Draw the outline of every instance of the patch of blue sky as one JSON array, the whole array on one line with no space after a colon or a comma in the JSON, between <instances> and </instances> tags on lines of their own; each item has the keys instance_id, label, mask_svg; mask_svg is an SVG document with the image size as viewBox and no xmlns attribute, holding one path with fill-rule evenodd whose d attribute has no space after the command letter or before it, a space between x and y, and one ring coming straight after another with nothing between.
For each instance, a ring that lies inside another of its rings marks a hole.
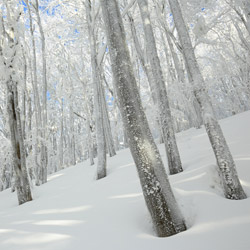
<instances>
[{"instance_id":1,"label":"patch of blue sky","mask_svg":"<svg viewBox=\"0 0 250 250\"><path fill-rule=\"evenodd\" d=\"M51 96L49 91L47 91L47 100L51 100Z\"/></svg>"},{"instance_id":2,"label":"patch of blue sky","mask_svg":"<svg viewBox=\"0 0 250 250\"><path fill-rule=\"evenodd\" d=\"M113 106L114 101L114 97L107 91L106 96L106 101L108 105L109 106Z\"/></svg>"},{"instance_id":3,"label":"patch of blue sky","mask_svg":"<svg viewBox=\"0 0 250 250\"><path fill-rule=\"evenodd\" d=\"M19 1L19 2L22 6L23 4L23 9L25 13L26 13L28 9L27 10L27 5L24 0Z\"/></svg>"}]
</instances>

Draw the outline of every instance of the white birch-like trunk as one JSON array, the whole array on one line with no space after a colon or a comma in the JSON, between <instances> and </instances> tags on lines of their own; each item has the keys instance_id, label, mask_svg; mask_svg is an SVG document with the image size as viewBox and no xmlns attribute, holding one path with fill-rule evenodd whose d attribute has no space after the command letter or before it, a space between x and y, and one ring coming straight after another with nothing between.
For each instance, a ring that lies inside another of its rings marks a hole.
<instances>
[{"instance_id":1,"label":"white birch-like trunk","mask_svg":"<svg viewBox=\"0 0 250 250\"><path fill-rule=\"evenodd\" d=\"M247 197L241 185L237 174L236 167L234 161L219 124L215 117L213 109L208 95L205 88L205 83L197 62L191 42L191 40L183 18L180 6L178 0L169 0L169 2L173 16L175 24L179 37L180 42L183 49L183 53L187 68L190 75L190 81L193 85L194 94L200 106L202 113L203 121L216 158L223 187L225 197L229 199L243 199Z\"/></svg>"},{"instance_id":2,"label":"white birch-like trunk","mask_svg":"<svg viewBox=\"0 0 250 250\"><path fill-rule=\"evenodd\" d=\"M114 80L114 85L118 98L120 110L122 116L125 129L129 138L128 142L130 147L131 152L137 168L145 200L150 213L158 236L163 237L173 235L186 229L185 224L173 194L158 150L152 136L142 105L133 72L125 35L124 27L118 5L115 0L101 0L102 11L108 43Z\"/></svg>"}]
</instances>

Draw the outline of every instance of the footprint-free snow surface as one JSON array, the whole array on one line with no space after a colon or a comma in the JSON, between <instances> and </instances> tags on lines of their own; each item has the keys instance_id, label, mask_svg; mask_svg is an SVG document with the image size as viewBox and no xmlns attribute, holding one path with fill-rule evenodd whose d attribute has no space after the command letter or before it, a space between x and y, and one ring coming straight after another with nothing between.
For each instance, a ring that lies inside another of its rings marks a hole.
<instances>
[{"instance_id":1,"label":"footprint-free snow surface","mask_svg":"<svg viewBox=\"0 0 250 250\"><path fill-rule=\"evenodd\" d=\"M188 226L188 230L172 237L160 238L156 237L145 205L136 170L129 150L122 150L114 157L108 159L108 176L98 182L94 178L96 166L89 166L89 162L84 162L51 175L47 184L32 189L34 201L18 206L16 194L7 190L0 193L0 250L125 250L250 250L250 198L240 201L234 201L225 199L221 190L215 160L206 134L203 128L198 130L192 129L177 134L178 144L185 172L169 177L175 194ZM246 193L250 197L250 112L245 112L221 121L222 128L237 165L237 169L241 182ZM163 145L159 145L161 153L166 164L166 159Z\"/></svg>"}]
</instances>

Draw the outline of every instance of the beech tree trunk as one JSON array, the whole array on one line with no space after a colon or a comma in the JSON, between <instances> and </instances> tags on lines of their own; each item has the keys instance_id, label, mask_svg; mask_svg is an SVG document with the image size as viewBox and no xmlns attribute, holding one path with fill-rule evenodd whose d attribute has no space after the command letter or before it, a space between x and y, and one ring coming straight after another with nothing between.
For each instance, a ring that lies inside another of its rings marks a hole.
<instances>
[{"instance_id":1,"label":"beech tree trunk","mask_svg":"<svg viewBox=\"0 0 250 250\"><path fill-rule=\"evenodd\" d=\"M13 158L13 162L15 174L15 186L17 193L19 205L32 200L31 192L26 164L26 154L24 144L22 127L21 126L20 111L18 107L18 95L16 83L12 81L11 76L8 82L7 81L8 97L7 106L9 118L11 141Z\"/></svg>"},{"instance_id":2,"label":"beech tree trunk","mask_svg":"<svg viewBox=\"0 0 250 250\"><path fill-rule=\"evenodd\" d=\"M187 69L190 75L190 79L193 86L194 94L200 106L202 113L203 121L210 141L217 161L217 165L218 165L224 192L226 198L231 199L243 199L247 197L240 183L237 173L235 164L232 156L220 126L218 122L215 117L213 109L208 95L205 88L205 83L197 62L191 42L191 40L183 18L180 6L178 0L169 0L169 2L173 16L175 24L179 37L180 42L183 49L183 53L186 63Z\"/></svg>"},{"instance_id":3,"label":"beech tree trunk","mask_svg":"<svg viewBox=\"0 0 250 250\"><path fill-rule=\"evenodd\" d=\"M94 32L94 21L95 15L94 10L91 5L90 0L87 4L88 29L90 45L91 55L92 77L94 89L94 103L96 123L96 129L97 151L97 155L98 159L97 166L97 171L96 176L97 180L102 178L106 176L106 143L104 123L103 106L103 100L102 102L103 95L102 88L100 80L100 75L98 71L97 53L96 48L96 40Z\"/></svg>"},{"instance_id":4,"label":"beech tree trunk","mask_svg":"<svg viewBox=\"0 0 250 250\"><path fill-rule=\"evenodd\" d=\"M148 9L148 5L147 0L137 0L140 10L141 16L143 23L143 27L145 35L145 40L148 58L150 64L153 77L153 88L155 92L157 99L157 103L161 125L162 133L165 146L170 174L175 174L183 171L180 157L177 145L171 114L166 87L161 67L159 58L157 52L156 44L153 31L151 24L151 21Z\"/></svg>"},{"instance_id":5,"label":"beech tree trunk","mask_svg":"<svg viewBox=\"0 0 250 250\"><path fill-rule=\"evenodd\" d=\"M127 45L123 23L117 2L114 0L101 0L102 10L110 55L115 88L117 93L120 110L126 132L127 131L129 147L137 168L145 200L153 221L154 226L158 236L163 237L173 235L186 229L184 221L177 204L172 191L158 150L154 141L143 109L132 68L131 61Z\"/></svg>"},{"instance_id":6,"label":"beech tree trunk","mask_svg":"<svg viewBox=\"0 0 250 250\"><path fill-rule=\"evenodd\" d=\"M15 68L17 63L17 56L18 36L15 36L15 25L18 21L20 17L20 13L16 20L9 20L11 24L9 28L8 43L6 47L7 53L7 58L6 62L3 56L5 70L8 72L8 76L6 80L7 92L7 107L9 122L10 132L10 136L12 149L13 161L13 165L15 173L15 187L17 194L19 205L32 200L32 196L30 186L28 174L26 166L26 155L24 143L23 132L21 118L21 112L19 108L18 101L18 92L17 87L18 81L13 79L18 79L17 72ZM0 54L4 54L0 44ZM7 34L4 29L3 36ZM9 19L12 14L9 13ZM7 9L10 10L10 8Z\"/></svg>"},{"instance_id":7,"label":"beech tree trunk","mask_svg":"<svg viewBox=\"0 0 250 250\"><path fill-rule=\"evenodd\" d=\"M43 87L42 85L43 90L42 101L43 101L42 110L42 128L41 132L43 140L42 142L41 151L41 174L40 178L42 184L47 182L47 177L48 159L47 138L48 137L47 132L47 76L46 59L45 42L45 38L41 21L39 11L39 7L38 0L36 0L35 3L35 10L37 18L37 21L41 37L42 53L42 77Z\"/></svg>"},{"instance_id":8,"label":"beech tree trunk","mask_svg":"<svg viewBox=\"0 0 250 250\"><path fill-rule=\"evenodd\" d=\"M36 50L36 46L35 42L34 31L33 20L30 5L30 3L26 0L25 1L28 9L29 19L30 30L32 43L32 49L33 65L32 63L33 69L32 67L33 73L33 78L32 83L34 99L34 109L36 124L36 135L34 139L34 160L36 164L35 168L36 178L36 185L40 185L40 184L44 183L43 178L44 173L45 171L44 166L45 162L44 158L45 154L43 146L43 140L40 138L43 138L43 134L42 129L43 126L42 121L42 111L39 93L38 88L37 65ZM38 160L39 152L41 157L41 161L39 163Z\"/></svg>"}]
</instances>

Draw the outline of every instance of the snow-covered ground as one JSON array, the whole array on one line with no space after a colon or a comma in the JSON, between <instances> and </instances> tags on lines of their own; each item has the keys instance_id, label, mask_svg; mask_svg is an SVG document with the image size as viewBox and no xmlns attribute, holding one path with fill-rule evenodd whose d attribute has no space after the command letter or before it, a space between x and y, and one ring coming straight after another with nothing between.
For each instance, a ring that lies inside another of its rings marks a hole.
<instances>
[{"instance_id":1,"label":"snow-covered ground","mask_svg":"<svg viewBox=\"0 0 250 250\"><path fill-rule=\"evenodd\" d=\"M0 193L0 250L128 250L245 250L250 250L250 198L241 201L232 201L224 198L219 185L214 157L206 134L204 130L191 129L177 135L178 143L184 169L183 173L169 177L175 193L188 225L188 230L175 236L167 238L157 238L154 234L148 213L146 209L134 163L128 150L119 151L117 156L108 159L108 177L98 181L94 180L95 167L86 162L78 164L77 166L68 168L49 177L48 183L33 189L34 200L21 206L17 206L17 196L8 190ZM245 192L250 197L250 112L245 112L221 121L223 130L237 165L238 173ZM163 144L160 148L164 161L165 157Z\"/></svg>"}]
</instances>

